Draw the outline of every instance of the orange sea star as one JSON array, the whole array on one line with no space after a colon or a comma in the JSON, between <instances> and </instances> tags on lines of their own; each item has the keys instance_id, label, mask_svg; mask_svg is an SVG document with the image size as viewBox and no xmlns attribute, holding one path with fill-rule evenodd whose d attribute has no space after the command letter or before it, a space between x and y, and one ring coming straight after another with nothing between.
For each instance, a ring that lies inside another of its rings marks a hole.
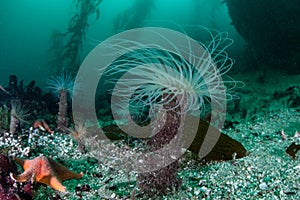
<instances>
[{"instance_id":1,"label":"orange sea star","mask_svg":"<svg viewBox=\"0 0 300 200\"><path fill-rule=\"evenodd\" d=\"M12 173L10 174L12 179L19 182L24 182L30 180L35 180L36 182L45 184L50 186L54 189L59 191L66 192L66 187L63 186L61 182L62 181L67 179L80 178L83 176L83 172L82 172L78 174L74 172L71 171L59 163L54 161L54 160L41 155L31 160L25 160L15 157L14 156L15 161L23 167L24 171L21 175L16 175Z\"/></svg>"}]
</instances>

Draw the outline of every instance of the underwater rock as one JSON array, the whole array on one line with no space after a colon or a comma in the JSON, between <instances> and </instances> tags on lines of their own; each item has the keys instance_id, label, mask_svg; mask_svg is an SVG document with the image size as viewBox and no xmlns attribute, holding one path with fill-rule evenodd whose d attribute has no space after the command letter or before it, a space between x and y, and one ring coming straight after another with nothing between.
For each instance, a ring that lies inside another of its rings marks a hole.
<instances>
[{"instance_id":1,"label":"underwater rock","mask_svg":"<svg viewBox=\"0 0 300 200\"><path fill-rule=\"evenodd\" d=\"M277 1L269 0L226 0L229 14L232 20L232 24L238 32L247 42L249 46L254 52L255 60L259 59L260 66L263 62L270 66L280 68L292 74L296 73L300 73L299 63L300 61L300 54L299 47L300 37L299 39L300 31L299 27L300 21L300 0L292 0L288 1L284 0L275 0ZM256 62L253 59L252 62Z\"/></svg>"},{"instance_id":2,"label":"underwater rock","mask_svg":"<svg viewBox=\"0 0 300 200\"><path fill-rule=\"evenodd\" d=\"M297 152L300 150L300 145L298 145L294 142L286 149L286 153L288 153L294 160L296 157Z\"/></svg>"},{"instance_id":3,"label":"underwater rock","mask_svg":"<svg viewBox=\"0 0 300 200\"><path fill-rule=\"evenodd\" d=\"M21 184L16 184L15 186L15 182L11 179L9 174L12 173L17 173L17 168L15 164L7 157L2 154L0 154L0 199L3 200L28 200L33 199L32 196L32 183L28 182Z\"/></svg>"},{"instance_id":4,"label":"underwater rock","mask_svg":"<svg viewBox=\"0 0 300 200\"><path fill-rule=\"evenodd\" d=\"M55 114L57 110L56 100L48 95L43 93L41 89L35 85L35 81L31 81L27 86L24 86L23 81L18 82L18 79L16 75L10 75L8 85L7 87L3 87L3 89L0 89L0 106L9 108L13 107L12 102L18 102L21 107L25 108L25 106L27 111L31 110L30 111L30 116L28 116L27 120L34 120L46 114ZM55 109L52 108L55 107Z\"/></svg>"},{"instance_id":5,"label":"underwater rock","mask_svg":"<svg viewBox=\"0 0 300 200\"><path fill-rule=\"evenodd\" d=\"M300 87L298 86L291 86L286 89L287 90L281 91L275 91L272 96L272 99L278 101L278 100L282 100L287 107L290 108L295 108L300 106Z\"/></svg>"},{"instance_id":6,"label":"underwater rock","mask_svg":"<svg viewBox=\"0 0 300 200\"><path fill-rule=\"evenodd\" d=\"M19 89L17 77L16 75L10 75L9 78L9 85L8 90L11 95L16 96L18 91L19 91Z\"/></svg>"},{"instance_id":7,"label":"underwater rock","mask_svg":"<svg viewBox=\"0 0 300 200\"><path fill-rule=\"evenodd\" d=\"M211 152L206 155L204 159L207 161L214 161L231 160L237 158L241 158L246 156L246 150L243 145L239 142L220 132L220 136L217 142L213 148ZM201 146L207 133L209 127L214 130L219 131L215 128L210 126L208 122L203 120L200 120L198 130L196 135L192 143L188 149L189 150L194 153L198 154Z\"/></svg>"},{"instance_id":8,"label":"underwater rock","mask_svg":"<svg viewBox=\"0 0 300 200\"><path fill-rule=\"evenodd\" d=\"M1 154L0 155L0 164L1 174L5 174L7 172L16 172L17 170L17 168L15 164L8 159L5 155Z\"/></svg>"},{"instance_id":9,"label":"underwater rock","mask_svg":"<svg viewBox=\"0 0 300 200\"><path fill-rule=\"evenodd\" d=\"M212 150L204 159L207 161L217 161L230 160L234 158L238 159L246 156L246 152L247 152L243 145L238 141L235 140L226 135L227 134L220 133L220 136L217 142ZM207 121L200 119L197 133L192 143L189 147L190 148L187 149L196 154L198 154L201 146L205 137L207 133L207 131L210 125ZM106 126L106 127L102 129L104 130L106 135L112 140L118 140L124 138L126 134L119 127L115 125ZM215 127L210 127L210 128L218 131ZM126 130L130 130L130 128L125 128ZM124 137L121 136L123 135Z\"/></svg>"}]
</instances>

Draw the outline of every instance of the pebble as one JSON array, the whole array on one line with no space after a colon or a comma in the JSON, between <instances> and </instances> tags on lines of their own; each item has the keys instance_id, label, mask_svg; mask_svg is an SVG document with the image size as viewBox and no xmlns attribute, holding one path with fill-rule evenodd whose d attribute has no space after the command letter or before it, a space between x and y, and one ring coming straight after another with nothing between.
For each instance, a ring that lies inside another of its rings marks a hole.
<instances>
[{"instance_id":1,"label":"pebble","mask_svg":"<svg viewBox=\"0 0 300 200\"><path fill-rule=\"evenodd\" d=\"M260 189L263 190L267 190L268 189L268 185L264 182L262 182L259 186Z\"/></svg>"}]
</instances>

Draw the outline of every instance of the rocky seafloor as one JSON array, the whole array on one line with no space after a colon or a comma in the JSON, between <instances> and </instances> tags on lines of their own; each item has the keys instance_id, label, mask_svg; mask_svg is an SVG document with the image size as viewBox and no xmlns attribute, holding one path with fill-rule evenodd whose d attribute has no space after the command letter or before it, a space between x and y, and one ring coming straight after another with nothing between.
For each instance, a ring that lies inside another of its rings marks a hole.
<instances>
[{"instance_id":1,"label":"rocky seafloor","mask_svg":"<svg viewBox=\"0 0 300 200\"><path fill-rule=\"evenodd\" d=\"M221 162L215 162L205 163L191 158L189 151L181 158L179 174L181 185L178 189L173 191L162 197L155 197L151 199L300 199L300 153L296 154L294 158L285 151L293 143L300 144L300 103L299 99L300 89L299 83L300 77L280 75L281 82L274 83L271 75L266 76L262 84L259 79L261 75L257 74L257 79L253 80L253 74L249 76L249 81L245 80L246 75L241 76L237 74L235 78L242 80L248 85L238 91L241 97L238 106L229 104L228 119L223 130L224 133L241 142L246 148L248 153L246 157L240 159ZM57 191L46 185L33 183L33 197L38 200L53 199L150 199L142 194L136 186L137 175L133 172L129 172L122 166L113 165L112 162L105 162L100 158L94 158L88 153L80 152L76 141L71 135L57 132L51 134L35 129L31 129L26 127L14 137L2 130L0 145L2 153L13 155L24 158L33 158L42 154L53 158L75 172L83 172L84 176L80 179L64 180L63 185L67 187L68 192L64 193ZM31 133L30 141L27 141ZM22 171L20 165L18 171Z\"/></svg>"}]
</instances>

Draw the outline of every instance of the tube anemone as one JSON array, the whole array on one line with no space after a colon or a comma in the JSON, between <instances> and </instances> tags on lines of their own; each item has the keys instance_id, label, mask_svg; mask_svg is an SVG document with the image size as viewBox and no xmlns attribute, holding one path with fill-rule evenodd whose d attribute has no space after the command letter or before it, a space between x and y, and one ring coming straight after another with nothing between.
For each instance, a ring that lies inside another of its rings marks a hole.
<instances>
[{"instance_id":1,"label":"tube anemone","mask_svg":"<svg viewBox=\"0 0 300 200\"><path fill-rule=\"evenodd\" d=\"M203 47L200 49L194 48L187 36L181 36L183 41L178 42L183 46L178 46L172 43L166 36L157 34L160 42L163 40L165 46L161 46L150 42L152 44L142 44L137 42L122 40L115 41L111 48L116 48L116 54L121 56L112 63L104 72L108 78L107 83L115 85L112 92L113 97L118 97L113 106L123 109L128 108L128 103L131 101L141 109L145 107L150 108L149 114L157 117L154 127L152 131L151 138L146 139L146 143L149 151L154 152L162 148L179 135L181 135L186 114L197 113L198 116L205 106L213 102L219 106L222 107L227 100L235 97L226 91L235 87L236 82L232 80L227 81L231 84L231 88L226 88L221 77L227 73L233 65L233 61L225 51L233 42L226 33L221 33L217 31L205 29L211 35L211 42L205 44L198 42ZM160 194L165 194L171 188L180 184L177 178L178 164L178 159L176 159L170 164L155 171L140 173L138 176L138 185L141 190L149 193L156 192ZM128 52L128 45L133 44L136 48ZM154 105L160 105L160 111L156 115L157 107ZM173 151L181 151L180 146ZM171 47L172 51L164 47L166 46ZM176 155L180 154L175 152Z\"/></svg>"},{"instance_id":2,"label":"tube anemone","mask_svg":"<svg viewBox=\"0 0 300 200\"><path fill-rule=\"evenodd\" d=\"M72 92L74 84L74 78L71 76L64 73L61 73L61 74L50 77L48 81L48 87L52 92L55 95L59 98L58 106L59 104L59 109L57 117L57 129L59 130L63 130L68 126L67 115L68 100L68 96L72 95Z\"/></svg>"},{"instance_id":3,"label":"tube anemone","mask_svg":"<svg viewBox=\"0 0 300 200\"><path fill-rule=\"evenodd\" d=\"M58 98L60 95L61 90L66 90L71 96L74 84L74 78L70 75L64 73L60 73L60 74L52 76L48 79L48 84L47 82L48 87L54 95L55 94Z\"/></svg>"},{"instance_id":4,"label":"tube anemone","mask_svg":"<svg viewBox=\"0 0 300 200\"><path fill-rule=\"evenodd\" d=\"M18 130L20 128L20 124L21 122L25 122L25 118L28 117L30 111L23 106L21 104L19 101L13 100L11 103L11 111L10 126L9 131L11 134L15 134Z\"/></svg>"}]
</instances>

